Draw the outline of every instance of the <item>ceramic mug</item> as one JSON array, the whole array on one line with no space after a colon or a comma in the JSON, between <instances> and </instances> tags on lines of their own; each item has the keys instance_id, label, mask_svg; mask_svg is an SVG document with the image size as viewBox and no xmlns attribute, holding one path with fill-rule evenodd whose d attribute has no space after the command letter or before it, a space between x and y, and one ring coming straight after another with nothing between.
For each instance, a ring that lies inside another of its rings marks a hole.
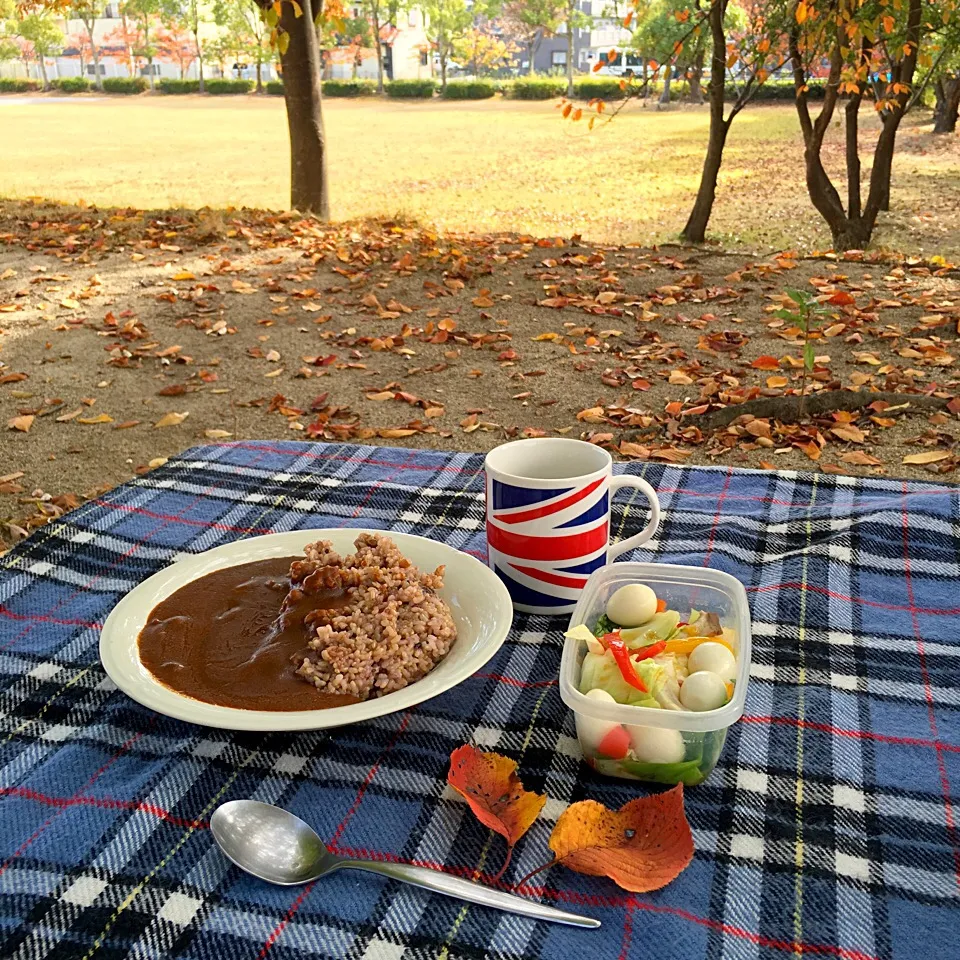
<instances>
[{"instance_id":1,"label":"ceramic mug","mask_svg":"<svg viewBox=\"0 0 960 960\"><path fill-rule=\"evenodd\" d=\"M660 506L655 490L638 476L612 476L612 458L605 450L584 441L562 438L538 438L507 442L488 453L485 459L486 483L486 526L490 566L507 585L516 611L553 615L570 614L591 572L652 538L660 522ZM649 501L650 519L643 531L615 544L610 544L610 501L615 492L626 487L639 489Z\"/></svg>"}]
</instances>

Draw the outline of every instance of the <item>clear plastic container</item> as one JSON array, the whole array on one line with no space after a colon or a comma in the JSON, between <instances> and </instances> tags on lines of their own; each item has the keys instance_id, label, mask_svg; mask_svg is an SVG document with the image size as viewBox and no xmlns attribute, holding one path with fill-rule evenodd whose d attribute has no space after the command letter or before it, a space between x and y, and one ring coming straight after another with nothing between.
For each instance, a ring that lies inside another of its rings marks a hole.
<instances>
[{"instance_id":1,"label":"clear plastic container","mask_svg":"<svg viewBox=\"0 0 960 960\"><path fill-rule=\"evenodd\" d=\"M598 618L605 612L607 601L618 588L630 583L645 583L685 622L692 610L717 613L722 627L731 628L738 668L732 700L717 709L699 712L610 703L592 699L579 692L580 672L586 649L585 641L566 638L559 675L561 699L575 712L579 742L586 762L597 771L610 776L669 784L697 785L708 777L719 759L728 728L742 716L747 692L751 655L750 613L743 584L728 574L707 568L636 562L619 562L602 567L591 575L571 616L570 628L584 623L592 632ZM624 726L631 744L625 757L615 760L598 750L598 732L611 724ZM679 731L683 748L675 734L666 731Z\"/></svg>"}]
</instances>

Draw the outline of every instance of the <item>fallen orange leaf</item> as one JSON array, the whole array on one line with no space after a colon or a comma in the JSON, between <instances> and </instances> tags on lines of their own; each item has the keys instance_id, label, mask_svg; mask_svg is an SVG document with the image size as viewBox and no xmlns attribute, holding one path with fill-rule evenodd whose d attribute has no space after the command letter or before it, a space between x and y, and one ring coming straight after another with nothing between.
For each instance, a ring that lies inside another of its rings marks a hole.
<instances>
[{"instance_id":1,"label":"fallen orange leaf","mask_svg":"<svg viewBox=\"0 0 960 960\"><path fill-rule=\"evenodd\" d=\"M768 355L762 355L754 360L751 364L751 368L762 370L774 370L779 368L779 360L775 357Z\"/></svg>"},{"instance_id":2,"label":"fallen orange leaf","mask_svg":"<svg viewBox=\"0 0 960 960\"><path fill-rule=\"evenodd\" d=\"M847 292L843 291L838 291L830 296L827 302L832 305L844 306L853 304L856 302L854 296Z\"/></svg>"},{"instance_id":3,"label":"fallen orange leaf","mask_svg":"<svg viewBox=\"0 0 960 960\"><path fill-rule=\"evenodd\" d=\"M586 800L571 805L559 818L549 840L556 861L577 872L594 876L607 876L623 889L637 893L659 890L676 878L692 861L694 850L692 834L684 812L682 783L667 792L630 801L617 811L612 811L596 801Z\"/></svg>"},{"instance_id":4,"label":"fallen orange leaf","mask_svg":"<svg viewBox=\"0 0 960 960\"><path fill-rule=\"evenodd\" d=\"M448 781L453 788L464 797L476 817L487 827L505 838L509 847L504 869L509 861L512 848L533 824L546 802L546 796L525 790L516 772L517 765L514 760L495 753L484 752L471 745L465 745L452 752Z\"/></svg>"}]
</instances>

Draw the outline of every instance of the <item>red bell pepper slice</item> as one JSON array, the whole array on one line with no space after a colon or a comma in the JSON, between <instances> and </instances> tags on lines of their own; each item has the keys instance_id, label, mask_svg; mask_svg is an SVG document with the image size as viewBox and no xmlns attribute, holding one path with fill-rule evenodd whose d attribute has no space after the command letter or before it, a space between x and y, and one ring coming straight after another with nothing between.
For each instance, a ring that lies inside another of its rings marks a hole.
<instances>
[{"instance_id":1,"label":"red bell pepper slice","mask_svg":"<svg viewBox=\"0 0 960 960\"><path fill-rule=\"evenodd\" d=\"M633 659L638 661L654 657L665 651L666 645L666 641L662 640L633 652L631 655Z\"/></svg>"},{"instance_id":2,"label":"red bell pepper slice","mask_svg":"<svg viewBox=\"0 0 960 960\"><path fill-rule=\"evenodd\" d=\"M608 633L602 637L602 641L612 653L623 678L626 683L645 693L649 692L642 680L636 674L631 663L631 654L619 633Z\"/></svg>"}]
</instances>

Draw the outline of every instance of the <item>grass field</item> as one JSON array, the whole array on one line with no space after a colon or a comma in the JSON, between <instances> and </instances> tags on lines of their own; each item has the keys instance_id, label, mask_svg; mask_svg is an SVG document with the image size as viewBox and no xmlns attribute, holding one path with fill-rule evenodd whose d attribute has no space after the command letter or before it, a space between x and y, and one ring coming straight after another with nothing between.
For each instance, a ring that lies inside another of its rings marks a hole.
<instances>
[{"instance_id":1,"label":"grass field","mask_svg":"<svg viewBox=\"0 0 960 960\"><path fill-rule=\"evenodd\" d=\"M697 183L708 119L705 108L683 108L662 112L632 104L613 122L588 133L584 125L561 121L553 104L497 101L475 103L326 102L326 125L330 143L332 208L335 219L398 214L447 230L477 232L505 230L545 235L579 233L591 240L645 243L675 238L684 223ZM149 208L242 206L284 208L288 194L288 156L284 107L281 98L195 98L6 97L0 98L0 195ZM799 131L792 105L748 110L734 123L711 232L724 246L826 248L830 241L806 195L797 161ZM896 165L892 207L876 236L877 245L936 254L960 247L960 138L933 138L921 115L905 126ZM831 130L829 163L840 163L841 127Z\"/></svg>"}]
</instances>

